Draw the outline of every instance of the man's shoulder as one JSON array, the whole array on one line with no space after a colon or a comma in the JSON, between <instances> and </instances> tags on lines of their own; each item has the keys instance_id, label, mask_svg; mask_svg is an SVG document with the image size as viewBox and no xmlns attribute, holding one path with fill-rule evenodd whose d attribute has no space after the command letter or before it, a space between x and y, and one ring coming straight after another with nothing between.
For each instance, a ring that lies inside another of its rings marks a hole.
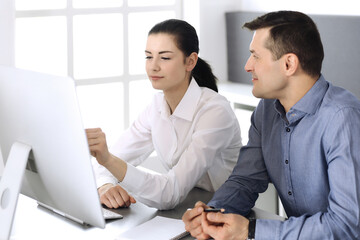
<instances>
[{"instance_id":1,"label":"man's shoulder","mask_svg":"<svg viewBox=\"0 0 360 240\"><path fill-rule=\"evenodd\" d=\"M338 110L346 108L350 108L359 109L360 111L360 100L353 94L349 91L343 88L330 84L329 88L325 95L324 94L323 102L323 106L330 108L333 108L334 110Z\"/></svg>"}]
</instances>

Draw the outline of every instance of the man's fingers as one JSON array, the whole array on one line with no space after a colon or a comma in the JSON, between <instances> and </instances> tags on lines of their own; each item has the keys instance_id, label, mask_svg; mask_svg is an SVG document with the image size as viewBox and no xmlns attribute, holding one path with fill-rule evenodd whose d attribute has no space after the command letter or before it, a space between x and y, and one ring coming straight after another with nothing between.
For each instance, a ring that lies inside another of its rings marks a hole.
<instances>
[{"instance_id":1,"label":"man's fingers","mask_svg":"<svg viewBox=\"0 0 360 240\"><path fill-rule=\"evenodd\" d=\"M225 222L228 215L220 213L208 213L207 215L206 213L206 217L210 222L217 223L223 223Z\"/></svg>"},{"instance_id":2,"label":"man's fingers","mask_svg":"<svg viewBox=\"0 0 360 240\"><path fill-rule=\"evenodd\" d=\"M203 212L204 208L204 207L201 206L206 206L205 204L199 201L199 202L196 203L194 208L192 209L188 209L183 215L182 219L185 224L185 227L189 229L186 230L190 231L193 228L197 227L197 224L201 223L197 221L194 221L194 218L198 217Z\"/></svg>"},{"instance_id":3,"label":"man's fingers","mask_svg":"<svg viewBox=\"0 0 360 240\"><path fill-rule=\"evenodd\" d=\"M203 231L215 239L216 239L216 235L218 231L218 227L217 226L212 224L213 223L220 223L218 222L213 221L213 218L215 219L216 217L210 217L210 219L209 220L209 215L213 215L222 214L220 213L204 213L202 216L202 225Z\"/></svg>"},{"instance_id":4,"label":"man's fingers","mask_svg":"<svg viewBox=\"0 0 360 240\"><path fill-rule=\"evenodd\" d=\"M200 227L198 228L190 234L192 235L192 236L198 240L205 240L210 238L210 236L209 235L204 233L203 230L203 229L204 228Z\"/></svg>"},{"instance_id":5,"label":"man's fingers","mask_svg":"<svg viewBox=\"0 0 360 240\"><path fill-rule=\"evenodd\" d=\"M201 205L204 209L207 205L206 204L200 201L197 201L195 205L195 207L200 207Z\"/></svg>"},{"instance_id":6,"label":"man's fingers","mask_svg":"<svg viewBox=\"0 0 360 240\"><path fill-rule=\"evenodd\" d=\"M204 210L204 208L207 206L203 203L201 202L197 202L199 203L196 203L194 208L189 210L187 210L187 218L190 220L200 215L201 215Z\"/></svg>"}]
</instances>

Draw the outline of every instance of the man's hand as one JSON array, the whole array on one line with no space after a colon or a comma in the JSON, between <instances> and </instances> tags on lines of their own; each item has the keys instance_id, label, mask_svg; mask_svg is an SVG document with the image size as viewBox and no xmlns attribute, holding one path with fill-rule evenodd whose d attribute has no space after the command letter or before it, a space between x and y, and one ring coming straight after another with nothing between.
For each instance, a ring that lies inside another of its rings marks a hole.
<instances>
[{"instance_id":1,"label":"man's hand","mask_svg":"<svg viewBox=\"0 0 360 240\"><path fill-rule=\"evenodd\" d=\"M108 183L98 188L98 192L100 197L100 202L110 208L129 207L132 203L136 203L136 201L132 196L128 194L126 190L124 190L121 186Z\"/></svg>"},{"instance_id":2,"label":"man's hand","mask_svg":"<svg viewBox=\"0 0 360 240\"><path fill-rule=\"evenodd\" d=\"M208 206L202 202L201 203L200 201L196 203L194 208L186 211L183 216L182 219L185 224L185 229L194 237L199 240L207 239L210 237L209 235L204 233L201 224L201 217L203 213L205 208L208 208Z\"/></svg>"},{"instance_id":3,"label":"man's hand","mask_svg":"<svg viewBox=\"0 0 360 240\"><path fill-rule=\"evenodd\" d=\"M244 217L240 215L234 214L212 213L203 213L201 221L202 226L204 233L209 235L213 238L217 240L243 240L248 238L248 232L249 220Z\"/></svg>"}]
</instances>

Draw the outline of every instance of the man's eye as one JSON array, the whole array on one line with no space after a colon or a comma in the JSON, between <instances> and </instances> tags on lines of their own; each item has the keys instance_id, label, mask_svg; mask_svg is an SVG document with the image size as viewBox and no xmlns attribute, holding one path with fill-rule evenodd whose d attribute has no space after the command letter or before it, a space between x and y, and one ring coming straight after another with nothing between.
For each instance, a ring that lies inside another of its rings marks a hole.
<instances>
[{"instance_id":1,"label":"man's eye","mask_svg":"<svg viewBox=\"0 0 360 240\"><path fill-rule=\"evenodd\" d=\"M146 61L147 59L151 59L153 57L149 56L147 56L145 57Z\"/></svg>"},{"instance_id":2,"label":"man's eye","mask_svg":"<svg viewBox=\"0 0 360 240\"><path fill-rule=\"evenodd\" d=\"M166 57L162 57L163 60L170 60L170 58Z\"/></svg>"}]
</instances>

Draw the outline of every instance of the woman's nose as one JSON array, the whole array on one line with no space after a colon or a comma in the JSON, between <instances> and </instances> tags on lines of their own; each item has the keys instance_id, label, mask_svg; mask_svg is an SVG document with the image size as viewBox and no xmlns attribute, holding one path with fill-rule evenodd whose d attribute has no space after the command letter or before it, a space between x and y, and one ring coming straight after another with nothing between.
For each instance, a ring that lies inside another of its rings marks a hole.
<instances>
[{"instance_id":1,"label":"woman's nose","mask_svg":"<svg viewBox=\"0 0 360 240\"><path fill-rule=\"evenodd\" d=\"M153 58L150 63L150 69L153 71L158 71L160 70L160 66L158 60L155 58Z\"/></svg>"}]
</instances>

